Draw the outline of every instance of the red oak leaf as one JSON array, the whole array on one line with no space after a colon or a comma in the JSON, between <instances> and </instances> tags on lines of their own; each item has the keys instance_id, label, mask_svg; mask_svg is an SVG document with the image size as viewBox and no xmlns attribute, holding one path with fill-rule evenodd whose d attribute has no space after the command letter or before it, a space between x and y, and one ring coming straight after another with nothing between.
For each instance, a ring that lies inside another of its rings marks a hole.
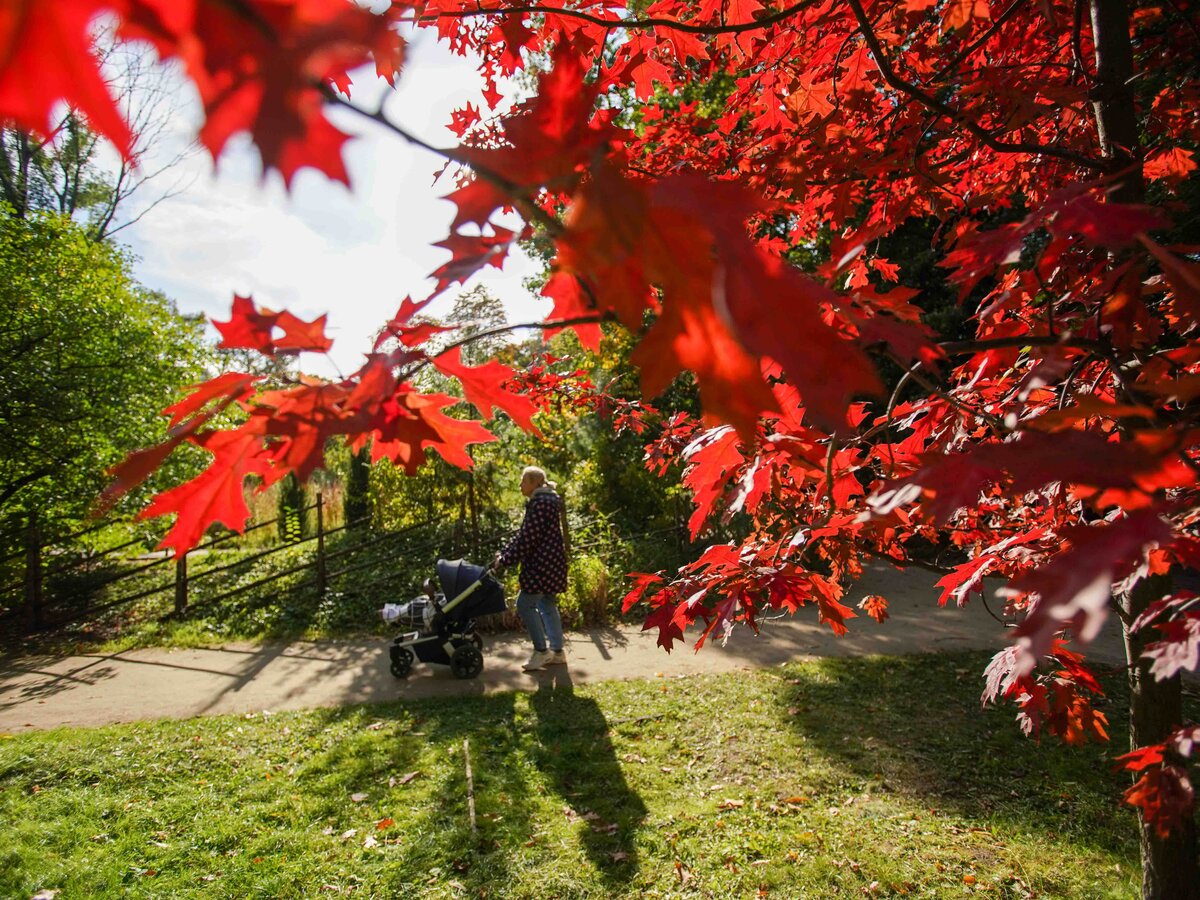
<instances>
[{"instance_id":1,"label":"red oak leaf","mask_svg":"<svg viewBox=\"0 0 1200 900\"><path fill-rule=\"evenodd\" d=\"M1191 816L1194 808L1195 792L1185 767L1171 764L1162 764L1147 768L1135 784L1125 791L1123 797L1126 803L1140 809L1145 820L1162 839L1167 839L1178 823Z\"/></svg>"},{"instance_id":2,"label":"red oak leaf","mask_svg":"<svg viewBox=\"0 0 1200 900\"><path fill-rule=\"evenodd\" d=\"M146 480L182 442L189 438L232 403L247 398L252 392L252 384L261 377L236 373L226 373L195 387L189 396L164 410L164 414L171 417L168 438L160 444L133 452L123 461L106 472L113 479L100 495L97 506L101 512L108 510L120 497ZM215 400L219 402L209 406Z\"/></svg>"},{"instance_id":3,"label":"red oak leaf","mask_svg":"<svg viewBox=\"0 0 1200 900\"><path fill-rule=\"evenodd\" d=\"M877 595L869 595L859 602L858 607L871 617L881 624L889 617L888 612L888 602L884 597Z\"/></svg>"},{"instance_id":4,"label":"red oak leaf","mask_svg":"<svg viewBox=\"0 0 1200 900\"><path fill-rule=\"evenodd\" d=\"M244 430L214 432L193 437L193 442L214 455L213 459L202 473L189 481L155 496L140 517L146 518L175 513L176 521L158 546L174 548L176 555L185 554L197 544L210 523L219 522L238 532L243 530L250 514L245 500L243 486L246 476L251 474L266 475L270 467L259 436Z\"/></svg>"},{"instance_id":5,"label":"red oak leaf","mask_svg":"<svg viewBox=\"0 0 1200 900\"><path fill-rule=\"evenodd\" d=\"M57 129L54 112L57 102L63 101L84 114L92 128L109 139L124 156L131 152L132 136L104 82L92 51L91 27L99 15L120 9L123 3L101 0L10 0L0 4L0 120L12 120L25 129L48 137Z\"/></svg>"},{"instance_id":6,"label":"red oak leaf","mask_svg":"<svg viewBox=\"0 0 1200 900\"><path fill-rule=\"evenodd\" d=\"M150 40L164 59L177 56L198 88L206 117L200 136L215 158L234 133L249 131L267 166L279 170L288 185L300 167L313 166L335 180L348 181L340 151L346 137L324 117L322 85L332 82L348 87L348 71L375 59L377 71L393 79L403 59L403 41L392 28L392 15L377 15L365 8L335 0L251 0L237 4L196 2L193 16L163 15L163 3L129 0L131 6L120 27L123 37Z\"/></svg>"},{"instance_id":7,"label":"red oak leaf","mask_svg":"<svg viewBox=\"0 0 1200 900\"><path fill-rule=\"evenodd\" d=\"M538 433L531 416L537 411L532 401L507 389L505 385L514 379L516 373L508 366L493 360L481 366L471 367L462 363L460 348L454 347L431 360L440 371L457 379L462 383L467 400L475 406L486 419L492 419L493 407L501 409L526 431Z\"/></svg>"},{"instance_id":8,"label":"red oak leaf","mask_svg":"<svg viewBox=\"0 0 1200 900\"><path fill-rule=\"evenodd\" d=\"M577 276L564 272L555 272L542 288L542 295L551 299L554 304L550 314L546 317L548 321L570 319L597 314ZM593 352L599 353L602 335L599 323L584 323L570 326L576 333L582 345ZM562 328L547 329L547 337L559 332Z\"/></svg>"},{"instance_id":9,"label":"red oak leaf","mask_svg":"<svg viewBox=\"0 0 1200 900\"><path fill-rule=\"evenodd\" d=\"M683 629L674 619L675 607L670 604L665 604L652 612L646 619L643 625L642 631L658 628L659 634L656 643L669 653L672 649L674 641L683 641Z\"/></svg>"},{"instance_id":10,"label":"red oak leaf","mask_svg":"<svg viewBox=\"0 0 1200 900\"><path fill-rule=\"evenodd\" d=\"M1182 670L1195 671L1200 661L1200 612L1192 612L1155 626L1163 635L1160 639L1146 645L1141 657L1151 661L1151 672L1157 681L1170 678Z\"/></svg>"},{"instance_id":11,"label":"red oak leaf","mask_svg":"<svg viewBox=\"0 0 1200 900\"><path fill-rule=\"evenodd\" d=\"M212 324L223 337L218 347L229 349L242 348L256 350L266 355L307 351L326 352L333 344L323 333L327 316L323 315L308 323L287 311L277 312L256 306L251 298L235 295L230 320L226 322L214 320ZM273 337L276 327L283 332L278 338Z\"/></svg>"},{"instance_id":12,"label":"red oak leaf","mask_svg":"<svg viewBox=\"0 0 1200 900\"><path fill-rule=\"evenodd\" d=\"M1014 633L1019 639L1019 671L1030 672L1050 646L1055 635L1068 626L1077 640L1086 644L1095 638L1106 618L1114 582L1132 565L1137 564L1147 546L1170 543L1173 531L1154 508L1135 512L1113 524L1068 529L1063 535L1071 546L1047 564L1014 580L1006 593L1036 593L1037 598Z\"/></svg>"}]
</instances>

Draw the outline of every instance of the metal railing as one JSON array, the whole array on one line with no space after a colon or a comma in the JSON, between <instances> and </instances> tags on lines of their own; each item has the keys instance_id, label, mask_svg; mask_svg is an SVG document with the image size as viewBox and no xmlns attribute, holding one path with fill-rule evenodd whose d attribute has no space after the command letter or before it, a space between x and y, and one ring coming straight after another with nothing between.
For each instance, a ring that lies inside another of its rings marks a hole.
<instances>
[{"instance_id":1,"label":"metal railing","mask_svg":"<svg viewBox=\"0 0 1200 900\"><path fill-rule=\"evenodd\" d=\"M149 602L151 616L180 618L244 595L259 594L284 579L309 576L287 588L288 596L311 593L321 602L333 591L361 596L388 582L395 583L409 561L419 559L433 572L432 561L439 556L475 555L500 546L510 532L502 530L483 532L439 520L423 521L395 531L375 531L359 520L327 528L324 498L319 493L314 503L292 513L303 517L314 512L315 530L259 550L239 553L232 561L224 556L226 545L259 530L279 525L281 517L254 524L241 532L214 536L182 556L172 556L158 550L130 557L129 551L144 542L136 537L100 551L68 552L71 542L121 522L100 523L51 542L42 540L35 527L30 527L24 550L0 560L0 565L24 557L22 577L0 587L0 613L9 606L8 618L27 630L42 630L97 620L121 608ZM682 548L686 540L681 523L635 535L594 534L599 520L574 518L573 526L585 537L574 542L573 553L598 553L615 540L675 539ZM86 583L73 597L52 596L47 583L70 577L74 572ZM243 583L264 561L279 554L291 554L285 565ZM304 548L312 549L301 558L293 558Z\"/></svg>"}]
</instances>

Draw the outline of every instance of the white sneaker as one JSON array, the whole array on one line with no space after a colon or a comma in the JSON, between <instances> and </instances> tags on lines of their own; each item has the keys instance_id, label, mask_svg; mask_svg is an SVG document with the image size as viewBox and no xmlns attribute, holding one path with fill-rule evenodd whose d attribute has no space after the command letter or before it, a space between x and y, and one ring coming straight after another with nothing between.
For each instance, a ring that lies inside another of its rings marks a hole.
<instances>
[{"instance_id":1,"label":"white sneaker","mask_svg":"<svg viewBox=\"0 0 1200 900\"><path fill-rule=\"evenodd\" d=\"M527 672L540 671L545 667L548 659L551 655L548 651L537 651L535 650L529 659L523 666L523 670Z\"/></svg>"},{"instance_id":2,"label":"white sneaker","mask_svg":"<svg viewBox=\"0 0 1200 900\"><path fill-rule=\"evenodd\" d=\"M554 651L552 650L547 653L546 658L543 663L543 666L566 665L567 661L564 650L560 650Z\"/></svg>"}]
</instances>

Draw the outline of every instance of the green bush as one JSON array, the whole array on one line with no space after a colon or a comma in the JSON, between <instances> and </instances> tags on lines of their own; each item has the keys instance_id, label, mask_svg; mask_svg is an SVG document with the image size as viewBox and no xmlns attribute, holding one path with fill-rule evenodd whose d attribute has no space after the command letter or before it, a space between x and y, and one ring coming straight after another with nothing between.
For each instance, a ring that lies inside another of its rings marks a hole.
<instances>
[{"instance_id":1,"label":"green bush","mask_svg":"<svg viewBox=\"0 0 1200 900\"><path fill-rule=\"evenodd\" d=\"M565 627L570 628L588 627L608 624L611 620L609 605L611 598L612 579L603 559L592 554L576 555L569 564L568 590L560 599L559 606Z\"/></svg>"}]
</instances>

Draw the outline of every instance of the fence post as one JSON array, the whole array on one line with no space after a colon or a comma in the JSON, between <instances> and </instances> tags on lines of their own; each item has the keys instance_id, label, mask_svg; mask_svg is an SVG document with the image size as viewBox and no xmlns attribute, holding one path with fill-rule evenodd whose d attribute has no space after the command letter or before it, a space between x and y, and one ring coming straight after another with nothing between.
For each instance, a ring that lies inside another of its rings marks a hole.
<instances>
[{"instance_id":1,"label":"fence post","mask_svg":"<svg viewBox=\"0 0 1200 900\"><path fill-rule=\"evenodd\" d=\"M44 625L43 606L43 580L40 530L35 517L31 517L26 538L26 562L25 595L26 609L25 613L27 628L39 629Z\"/></svg>"},{"instance_id":2,"label":"fence post","mask_svg":"<svg viewBox=\"0 0 1200 900\"><path fill-rule=\"evenodd\" d=\"M323 517L323 494L318 492L316 500L317 550L317 587L319 599L323 600L326 596L327 584L327 572L325 550L325 539Z\"/></svg>"},{"instance_id":3,"label":"fence post","mask_svg":"<svg viewBox=\"0 0 1200 900\"><path fill-rule=\"evenodd\" d=\"M188 599L187 553L181 554L176 553L175 590L174 598L176 615L181 616L187 612Z\"/></svg>"}]
</instances>

